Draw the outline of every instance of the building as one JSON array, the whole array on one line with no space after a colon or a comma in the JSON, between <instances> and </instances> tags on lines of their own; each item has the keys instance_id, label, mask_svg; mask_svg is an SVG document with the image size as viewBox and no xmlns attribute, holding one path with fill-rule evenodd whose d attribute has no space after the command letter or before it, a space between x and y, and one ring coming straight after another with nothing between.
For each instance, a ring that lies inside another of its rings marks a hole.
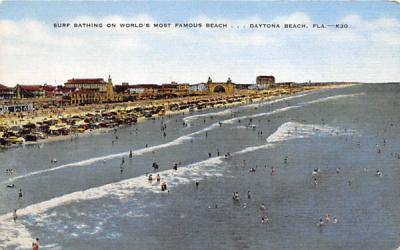
<instances>
[{"instance_id":1,"label":"building","mask_svg":"<svg viewBox=\"0 0 400 250\"><path fill-rule=\"evenodd\" d=\"M45 97L45 91L42 85L20 85L19 83L16 87L16 97L17 99L28 98L38 98Z\"/></svg>"},{"instance_id":2,"label":"building","mask_svg":"<svg viewBox=\"0 0 400 250\"><path fill-rule=\"evenodd\" d=\"M190 85L187 83L178 84L177 82L173 82L169 83L166 83L161 85L161 93L165 95L186 95L189 93L189 89Z\"/></svg>"},{"instance_id":3,"label":"building","mask_svg":"<svg viewBox=\"0 0 400 250\"><path fill-rule=\"evenodd\" d=\"M106 92L107 90L107 82L102 78L82 79L74 79L74 78L69 80L63 85L67 88L80 89L89 89L96 90L102 92Z\"/></svg>"},{"instance_id":4,"label":"building","mask_svg":"<svg viewBox=\"0 0 400 250\"><path fill-rule=\"evenodd\" d=\"M68 97L70 100L70 104L73 105L80 105L96 103L100 103L104 101L104 96L102 93L95 90L89 89L78 89L74 91L70 93L69 93Z\"/></svg>"},{"instance_id":5,"label":"building","mask_svg":"<svg viewBox=\"0 0 400 250\"><path fill-rule=\"evenodd\" d=\"M0 84L0 99L14 99L16 97L15 88L8 87L4 85Z\"/></svg>"},{"instance_id":6,"label":"building","mask_svg":"<svg viewBox=\"0 0 400 250\"><path fill-rule=\"evenodd\" d=\"M190 91L188 92L204 92L208 91L208 87L207 83L197 83L199 84L190 85L188 90Z\"/></svg>"},{"instance_id":7,"label":"building","mask_svg":"<svg viewBox=\"0 0 400 250\"><path fill-rule=\"evenodd\" d=\"M156 94L161 88L161 86L154 84L137 84L133 85L125 84L124 83L121 85L116 85L115 88L116 93L131 94Z\"/></svg>"},{"instance_id":8,"label":"building","mask_svg":"<svg viewBox=\"0 0 400 250\"><path fill-rule=\"evenodd\" d=\"M107 83L103 78L93 78L81 79L83 78L76 79L74 78L67 81L64 85L65 88L70 89L75 89L69 95L69 97L71 104L83 104L98 103L119 101L122 100L122 96L115 95L111 77L109 75Z\"/></svg>"},{"instance_id":9,"label":"building","mask_svg":"<svg viewBox=\"0 0 400 250\"><path fill-rule=\"evenodd\" d=\"M235 91L235 86L236 84L232 82L230 78L225 82L213 82L211 78L212 77L209 77L207 83L208 92L211 93L222 93L233 94Z\"/></svg>"},{"instance_id":10,"label":"building","mask_svg":"<svg viewBox=\"0 0 400 250\"><path fill-rule=\"evenodd\" d=\"M256 80L257 88L260 89L267 89L273 87L274 87L275 83L275 77L273 76L257 76Z\"/></svg>"}]
</instances>

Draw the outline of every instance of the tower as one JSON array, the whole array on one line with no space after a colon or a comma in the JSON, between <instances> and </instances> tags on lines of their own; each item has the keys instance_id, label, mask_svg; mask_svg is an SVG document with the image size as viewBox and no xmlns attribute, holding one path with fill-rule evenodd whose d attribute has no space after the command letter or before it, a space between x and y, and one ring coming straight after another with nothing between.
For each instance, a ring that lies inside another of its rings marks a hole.
<instances>
[{"instance_id":1,"label":"tower","mask_svg":"<svg viewBox=\"0 0 400 250\"><path fill-rule=\"evenodd\" d=\"M114 99L114 93L112 81L111 76L109 75L107 84L106 85L107 98L109 101L113 101Z\"/></svg>"}]
</instances>

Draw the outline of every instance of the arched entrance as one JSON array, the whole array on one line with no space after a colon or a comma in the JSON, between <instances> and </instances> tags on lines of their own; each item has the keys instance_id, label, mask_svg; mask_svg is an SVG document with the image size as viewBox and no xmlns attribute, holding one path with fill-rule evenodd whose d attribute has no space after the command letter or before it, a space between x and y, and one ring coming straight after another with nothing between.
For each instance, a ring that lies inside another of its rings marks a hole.
<instances>
[{"instance_id":1,"label":"arched entrance","mask_svg":"<svg viewBox=\"0 0 400 250\"><path fill-rule=\"evenodd\" d=\"M225 88L221 85L218 85L214 87L214 93L225 93L226 92Z\"/></svg>"}]
</instances>

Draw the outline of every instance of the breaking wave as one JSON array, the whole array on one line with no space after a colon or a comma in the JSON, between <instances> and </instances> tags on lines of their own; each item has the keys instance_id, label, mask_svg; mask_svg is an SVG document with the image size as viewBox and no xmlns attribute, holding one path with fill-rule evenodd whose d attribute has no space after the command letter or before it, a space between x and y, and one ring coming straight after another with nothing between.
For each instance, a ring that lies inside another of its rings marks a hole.
<instances>
[{"instance_id":1,"label":"breaking wave","mask_svg":"<svg viewBox=\"0 0 400 250\"><path fill-rule=\"evenodd\" d=\"M271 115L284 112L290 110L299 108L303 106L321 102L330 101L328 100L359 96L366 94L364 93L357 93L355 94L339 95L321 98L312 101L304 102L299 105L290 106L282 108L277 109L272 111L237 117L232 118L220 121L225 124L234 124L236 121L250 118L254 118ZM122 152L120 153L103 156L88 159L76 162L66 164L52 168L35 171L8 179L8 183L9 182L28 177L48 172L50 172L70 167L76 167L88 165L92 164L96 162L118 158L128 156L130 152ZM139 149L132 151L132 155L140 155L161 149L170 147L182 144L185 142L192 140L194 136L201 134L219 127L219 123L216 122L198 131L185 135L179 137L167 143ZM310 94L311 93L307 93L294 96L291 96L270 101L264 103L267 104L288 100ZM198 115L195 117L201 117L206 114ZM226 112L230 110L219 111L222 112Z\"/></svg>"},{"instance_id":2,"label":"breaking wave","mask_svg":"<svg viewBox=\"0 0 400 250\"><path fill-rule=\"evenodd\" d=\"M53 208L72 203L77 202L98 199L106 197L115 197L119 199L124 199L129 198L138 193L148 192L161 193L160 185L157 181L149 182L146 176L142 175L137 177L81 191L79 191L53 198L49 200L34 204L18 210L19 222L15 223L12 219L12 213L4 214L0 216L0 233L2 236L0 248L3 247L7 249L12 247L29 248L32 240L32 236L23 224L24 216L38 216L48 211ZM216 157L190 164L177 170L167 170L158 172L161 177L161 182L166 182L170 190L179 185L190 183L194 181L199 180L212 176L221 176L223 168L216 168L217 165L221 165L223 162L221 157Z\"/></svg>"},{"instance_id":3,"label":"breaking wave","mask_svg":"<svg viewBox=\"0 0 400 250\"><path fill-rule=\"evenodd\" d=\"M42 215L53 208L72 203L109 197L120 199L132 198L133 195L146 192L161 193L160 187L160 183L154 181L150 183L145 175L140 176L101 186L56 197L49 200L34 204L18 210L18 214L20 218L18 223L12 222L12 213L4 214L0 216L0 233L4 236L0 243L3 248L16 247L25 248L30 246L32 238L30 233L23 224L25 216L41 216L45 218L47 217ZM232 154L234 156L272 147L277 143L291 139L302 138L306 138L314 136L337 136L355 134L354 130L341 129L323 125L304 124L295 122L288 122L283 124L272 134L266 140L266 144L247 147ZM168 185L168 189L172 190L176 187L180 185L186 184L212 176L222 176L224 168L220 166L224 164L223 157L214 157L209 159L187 165L176 170L166 170L158 172L162 178L160 182L166 182Z\"/></svg>"}]
</instances>

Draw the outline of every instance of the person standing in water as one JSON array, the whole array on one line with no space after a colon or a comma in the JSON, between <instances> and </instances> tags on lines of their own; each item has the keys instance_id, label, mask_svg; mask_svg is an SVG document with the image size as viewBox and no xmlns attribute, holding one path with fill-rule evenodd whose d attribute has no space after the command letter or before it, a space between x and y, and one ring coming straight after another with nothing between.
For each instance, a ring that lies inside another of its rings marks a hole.
<instances>
[{"instance_id":1,"label":"person standing in water","mask_svg":"<svg viewBox=\"0 0 400 250\"><path fill-rule=\"evenodd\" d=\"M19 198L23 198L23 196L22 189L19 189L19 196L18 194Z\"/></svg>"},{"instance_id":2,"label":"person standing in water","mask_svg":"<svg viewBox=\"0 0 400 250\"><path fill-rule=\"evenodd\" d=\"M17 210L15 209L14 208L13 215L13 219L15 223L17 219L18 218L17 214Z\"/></svg>"},{"instance_id":3,"label":"person standing in water","mask_svg":"<svg viewBox=\"0 0 400 250\"><path fill-rule=\"evenodd\" d=\"M39 250L39 238L35 238L37 239L32 243L32 250Z\"/></svg>"}]
</instances>

